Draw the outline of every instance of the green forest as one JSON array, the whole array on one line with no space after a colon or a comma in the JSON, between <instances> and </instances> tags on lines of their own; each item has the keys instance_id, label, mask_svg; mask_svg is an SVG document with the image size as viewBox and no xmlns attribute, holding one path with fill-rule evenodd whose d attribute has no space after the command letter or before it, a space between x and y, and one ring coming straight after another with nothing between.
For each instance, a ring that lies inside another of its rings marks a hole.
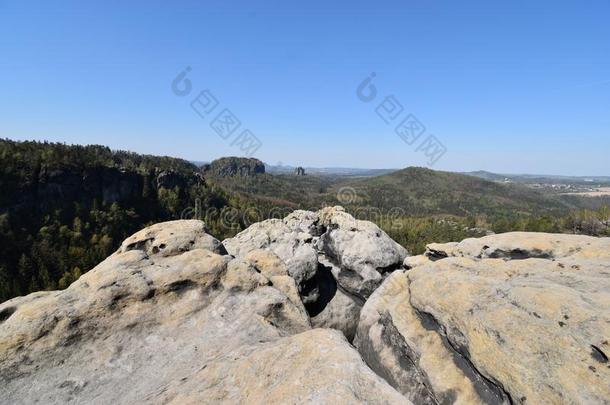
<instances>
[{"instance_id":1,"label":"green forest","mask_svg":"<svg viewBox=\"0 0 610 405\"><path fill-rule=\"evenodd\" d=\"M138 230L152 223L179 218L182 212L195 204L196 200L209 207L221 208L228 205L227 196L220 190L205 184L205 180L197 174L198 168L190 163L179 159L141 155L120 151L114 151L102 146L71 146L55 143L19 142L0 140L0 286L0 301L34 291L64 288L116 250L122 240Z\"/></svg>"}]
</instances>

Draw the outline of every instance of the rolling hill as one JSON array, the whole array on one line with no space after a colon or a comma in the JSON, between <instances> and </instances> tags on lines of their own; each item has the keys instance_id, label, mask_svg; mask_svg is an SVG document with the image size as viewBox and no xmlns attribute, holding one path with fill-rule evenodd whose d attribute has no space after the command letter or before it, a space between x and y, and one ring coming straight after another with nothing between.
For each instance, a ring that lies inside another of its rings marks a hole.
<instances>
[{"instance_id":1,"label":"rolling hill","mask_svg":"<svg viewBox=\"0 0 610 405\"><path fill-rule=\"evenodd\" d=\"M437 171L425 168L411 167L372 177L358 177L334 175L314 175L300 176L264 173L248 176L215 177L214 182L230 193L235 193L247 199L270 202L280 206L288 206L292 208L313 209L326 205L336 204L351 208L373 207L382 211L397 209L406 215L418 216L425 215L444 215L467 216L483 214L491 216L561 214L573 209L581 208L580 200L574 199L569 200L537 191L519 184L506 184L469 175L450 172Z\"/></svg>"},{"instance_id":2,"label":"rolling hill","mask_svg":"<svg viewBox=\"0 0 610 405\"><path fill-rule=\"evenodd\" d=\"M409 215L429 215L440 214L463 215L486 214L493 215L508 213L538 214L556 212L563 212L575 207L566 202L519 185L499 183L471 176L456 173L437 171L424 168L412 167L376 177L343 182L335 185L335 189L339 194L348 187L354 191L350 203L354 205L368 205L387 210L397 206Z\"/></svg>"}]
</instances>

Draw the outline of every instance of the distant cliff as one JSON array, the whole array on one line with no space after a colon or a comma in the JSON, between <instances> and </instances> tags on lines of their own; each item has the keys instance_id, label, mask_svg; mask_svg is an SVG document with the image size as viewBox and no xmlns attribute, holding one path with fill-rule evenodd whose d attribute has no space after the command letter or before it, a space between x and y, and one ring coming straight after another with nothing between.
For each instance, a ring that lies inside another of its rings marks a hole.
<instances>
[{"instance_id":1,"label":"distant cliff","mask_svg":"<svg viewBox=\"0 0 610 405\"><path fill-rule=\"evenodd\" d=\"M242 176L251 176L265 173L265 166L263 162L257 159L253 158L229 157L224 157L213 161L209 164L202 167L202 171L206 174L210 173L210 174L221 177Z\"/></svg>"},{"instance_id":2,"label":"distant cliff","mask_svg":"<svg viewBox=\"0 0 610 405\"><path fill-rule=\"evenodd\" d=\"M74 203L88 205L95 200L100 204L109 204L150 198L154 191L163 188L184 190L195 185L204 185L205 181L196 166L181 159L143 155L121 151L112 151L106 147L97 145L83 146L54 143L24 142L15 142L7 140L0 140L0 183L3 191L0 195L0 213L21 207L29 209L50 209Z\"/></svg>"}]
</instances>

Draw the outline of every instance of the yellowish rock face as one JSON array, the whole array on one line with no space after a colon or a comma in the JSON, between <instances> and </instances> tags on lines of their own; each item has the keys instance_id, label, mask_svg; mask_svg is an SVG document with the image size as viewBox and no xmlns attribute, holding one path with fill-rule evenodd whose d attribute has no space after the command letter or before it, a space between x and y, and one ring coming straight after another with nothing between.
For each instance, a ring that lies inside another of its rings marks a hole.
<instances>
[{"instance_id":1,"label":"yellowish rock face","mask_svg":"<svg viewBox=\"0 0 610 405\"><path fill-rule=\"evenodd\" d=\"M610 366L608 362L610 327L610 239L581 236L523 233L510 233L446 244L430 244L426 256L405 259L410 270L391 275L364 306L355 343L369 364L415 403L441 401L449 398L458 403L491 403L506 402L530 404L589 403L606 403L610 397ZM393 350L398 340L406 347L401 351ZM410 360L412 366L406 367L405 358Z\"/></svg>"},{"instance_id":2,"label":"yellowish rock face","mask_svg":"<svg viewBox=\"0 0 610 405\"><path fill-rule=\"evenodd\" d=\"M559 403L569 397L576 403L601 403L610 396L610 374L607 363L598 361L592 353L594 346L605 352L610 350L607 339L610 333L610 264L586 262L578 268L562 265L561 261L534 259L506 261L498 259L484 259L479 261L463 258L441 260L432 265L417 268L409 275L412 306L430 315L446 330L448 338L466 350L470 360L481 374L502 382L504 389L514 396L528 398L535 403Z\"/></svg>"}]
</instances>

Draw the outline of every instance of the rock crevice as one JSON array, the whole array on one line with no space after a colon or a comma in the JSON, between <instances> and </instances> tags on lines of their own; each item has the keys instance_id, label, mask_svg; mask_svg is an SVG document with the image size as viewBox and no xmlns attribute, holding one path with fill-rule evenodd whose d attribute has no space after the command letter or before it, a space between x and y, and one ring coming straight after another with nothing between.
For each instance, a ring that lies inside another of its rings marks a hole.
<instances>
[{"instance_id":1,"label":"rock crevice","mask_svg":"<svg viewBox=\"0 0 610 405\"><path fill-rule=\"evenodd\" d=\"M513 404L510 394L506 392L501 384L482 374L475 366L470 359L470 355L467 347L450 339L444 329L444 326L437 321L432 314L426 313L414 307L414 311L420 319L422 326L427 330L436 332L440 337L445 346L451 352L453 362L471 382L476 392L483 403L491 405L502 404Z\"/></svg>"}]
</instances>

